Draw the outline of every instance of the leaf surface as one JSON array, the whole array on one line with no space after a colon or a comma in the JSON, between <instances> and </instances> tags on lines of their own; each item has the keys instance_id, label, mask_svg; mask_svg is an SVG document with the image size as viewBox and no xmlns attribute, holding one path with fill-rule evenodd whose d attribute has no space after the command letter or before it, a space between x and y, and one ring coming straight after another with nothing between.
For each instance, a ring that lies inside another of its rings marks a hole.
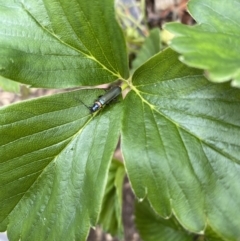
<instances>
[{"instance_id":1,"label":"leaf surface","mask_svg":"<svg viewBox=\"0 0 240 241\"><path fill-rule=\"evenodd\" d=\"M0 230L3 231L7 228L9 239L13 241L21 239L25 241L36 240L85 240L90 227L96 224L104 192L111 159L119 137L121 103L107 106L95 115L91 115L83 103L90 106L98 95L104 94L104 90L79 90L23 102L0 109L0 201Z\"/></svg>"},{"instance_id":2,"label":"leaf surface","mask_svg":"<svg viewBox=\"0 0 240 241\"><path fill-rule=\"evenodd\" d=\"M189 231L203 234L207 224L220 236L233 240L240 236L239 222L240 210L240 165L240 90L231 88L228 84L212 84L203 77L201 71L187 67L178 61L178 57L176 53L168 49L155 56L143 65L134 73L132 90L126 97L124 101L124 109L122 135L122 149L127 171L133 188L137 197L141 199L147 196L152 206L161 217L168 218L174 214L183 227Z\"/></svg>"},{"instance_id":3,"label":"leaf surface","mask_svg":"<svg viewBox=\"0 0 240 241\"><path fill-rule=\"evenodd\" d=\"M98 0L88 1L42 0L38 1L24 0L10 1L0 0L0 75L13 80L37 87L59 88L84 85L96 85L104 83L108 83L118 78L128 78L128 73L127 56L124 38L120 28L115 19L113 4L112 0L96 1Z\"/></svg>"},{"instance_id":4,"label":"leaf surface","mask_svg":"<svg viewBox=\"0 0 240 241\"><path fill-rule=\"evenodd\" d=\"M208 78L215 82L220 82L232 80L232 85L240 87L240 25L239 11L240 7L240 1L227 1L221 0L217 1L213 0L191 0L188 5L189 12L197 22L197 25L193 27L175 23L167 24L166 29L175 34L175 38L172 41L170 46L175 50L182 54L181 59L182 61L190 66L200 68L206 70Z\"/></svg>"}]
</instances>

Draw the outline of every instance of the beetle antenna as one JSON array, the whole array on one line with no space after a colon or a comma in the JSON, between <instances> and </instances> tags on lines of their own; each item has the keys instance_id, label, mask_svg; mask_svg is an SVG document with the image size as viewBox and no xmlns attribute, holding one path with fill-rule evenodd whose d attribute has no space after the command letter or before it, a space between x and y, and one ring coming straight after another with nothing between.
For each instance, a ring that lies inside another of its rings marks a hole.
<instances>
[{"instance_id":1,"label":"beetle antenna","mask_svg":"<svg viewBox=\"0 0 240 241\"><path fill-rule=\"evenodd\" d=\"M82 100L74 97L75 100L79 101L88 109L90 109L90 107L85 104Z\"/></svg>"}]
</instances>

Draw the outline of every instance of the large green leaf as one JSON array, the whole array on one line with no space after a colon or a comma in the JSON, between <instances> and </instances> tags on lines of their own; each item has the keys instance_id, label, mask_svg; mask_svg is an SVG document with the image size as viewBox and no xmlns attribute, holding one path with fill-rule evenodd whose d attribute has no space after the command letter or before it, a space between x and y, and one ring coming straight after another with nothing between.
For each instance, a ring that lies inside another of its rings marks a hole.
<instances>
[{"instance_id":1,"label":"large green leaf","mask_svg":"<svg viewBox=\"0 0 240 241\"><path fill-rule=\"evenodd\" d=\"M191 0L188 5L189 11L198 24L193 27L175 23L171 23L165 27L177 36L172 40L171 47L182 54L181 60L185 63L191 66L207 70L207 74L212 81L221 82L233 79L232 85L240 87L240 27L239 29L240 21L239 13L240 5L240 0L231 0L227 1L223 0Z\"/></svg>"},{"instance_id":2,"label":"large green leaf","mask_svg":"<svg viewBox=\"0 0 240 241\"><path fill-rule=\"evenodd\" d=\"M122 32L115 19L113 4L112 0L97 1L97 0L88 1L72 0L74 1L56 0L41 0L37 1L27 0L0 0L0 75L10 79L37 87L45 87L58 88L83 85L95 85L103 83L108 83L118 78L128 78L128 70L127 57L125 43Z\"/></svg>"},{"instance_id":3,"label":"large green leaf","mask_svg":"<svg viewBox=\"0 0 240 241\"><path fill-rule=\"evenodd\" d=\"M169 219L164 219L157 215L151 208L146 198L143 202L135 202L135 216L136 216L135 220L137 228L140 234L142 239L145 241L192 241L195 236L189 233L180 226L173 216Z\"/></svg>"},{"instance_id":4,"label":"large green leaf","mask_svg":"<svg viewBox=\"0 0 240 241\"><path fill-rule=\"evenodd\" d=\"M80 90L46 97L24 102L0 109L0 222L0 231L7 230L11 241L20 240L60 240L85 240L91 225L95 225L99 214L108 174L109 165L119 137L119 127L121 116L121 102L106 107L95 115L91 115L84 104L91 105L96 97L103 93L103 90Z\"/></svg>"},{"instance_id":5,"label":"large green leaf","mask_svg":"<svg viewBox=\"0 0 240 241\"><path fill-rule=\"evenodd\" d=\"M121 162L114 159L111 164L109 171L107 183L104 196L103 201L102 207L98 223L103 227L104 231L108 232L109 233L113 236L123 237L122 212L122 198L123 180L125 176L125 172L123 164Z\"/></svg>"},{"instance_id":6,"label":"large green leaf","mask_svg":"<svg viewBox=\"0 0 240 241\"><path fill-rule=\"evenodd\" d=\"M174 214L178 221L189 231L203 234L207 224L221 236L233 240L240 236L240 165L240 90L232 88L227 84L212 84L203 77L201 71L187 67L178 61L178 55L169 49L155 56L142 66L134 73L132 89L124 101L124 113L122 133L122 149L128 174L133 188L138 198L143 198L147 195L152 206L161 216L166 218Z\"/></svg>"}]
</instances>

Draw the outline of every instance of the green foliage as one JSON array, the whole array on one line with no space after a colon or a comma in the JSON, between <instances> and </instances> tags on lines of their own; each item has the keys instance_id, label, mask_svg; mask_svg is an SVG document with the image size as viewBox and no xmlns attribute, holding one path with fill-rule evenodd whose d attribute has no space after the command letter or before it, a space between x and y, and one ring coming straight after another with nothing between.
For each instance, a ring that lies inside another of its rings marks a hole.
<instances>
[{"instance_id":1,"label":"green foliage","mask_svg":"<svg viewBox=\"0 0 240 241\"><path fill-rule=\"evenodd\" d=\"M108 105L92 115L86 106L91 106L98 97L105 92L101 89L82 89L23 102L0 108L0 231L7 230L10 241L55 240L62 241L85 240L90 228L98 223L113 234L121 234L121 191L124 172L121 164L110 166L113 154L120 136L125 169L136 197L140 199L147 198L150 205L137 207L137 224L145 241L152 240L152 235L142 228L146 212L152 223L152 228L159 227L159 232L169 237L183 238L187 240L196 234L205 235L208 240L236 241L240 236L240 174L240 90L232 88L228 83L217 84L211 83L204 77L202 70L188 67L178 60L179 55L169 48L155 55L155 48L142 63L128 80L127 55L123 35L115 19L112 0L97 1L33 0L0 1L0 75L6 78L33 86L57 88L111 83L120 78L130 90L125 99ZM231 25L230 15L223 25L213 13L209 25L214 22L222 31ZM224 76L223 58L215 57L213 62L220 65L219 75ZM203 52L204 45L211 46L203 40L198 53L205 52L205 59L211 59L212 51ZM226 2L226 10L237 1L227 1L220 0L219 6ZM198 6L201 14L205 0L200 0ZM199 23L204 22L207 16L199 14ZM237 63L239 56L232 55L230 50L229 54ZM191 38L184 41L191 47ZM139 210L145 210L143 216L139 214ZM192 0L192 8L196 9L194 0ZM190 29L203 29L198 26ZM159 237L156 231L153 237ZM205 30L210 30L205 23ZM152 35L156 36L157 29ZM171 217L170 221L163 220Z\"/></svg>"},{"instance_id":2,"label":"green foliage","mask_svg":"<svg viewBox=\"0 0 240 241\"><path fill-rule=\"evenodd\" d=\"M10 1L0 0L0 13L1 17L0 24L1 37L0 46L0 75L16 81L36 87L61 88L84 85L94 85L112 82L117 78L128 78L127 59L123 35L116 21L111 0L104 0L100 2L96 0L88 1L67 1L63 0L53 1L35 1L29 0L21 1L8 0Z\"/></svg>"},{"instance_id":3,"label":"green foliage","mask_svg":"<svg viewBox=\"0 0 240 241\"><path fill-rule=\"evenodd\" d=\"M150 58L154 55L160 52L160 33L159 29L156 28L151 30L149 35L146 39L137 56L134 60L132 64L132 71L134 71Z\"/></svg>"},{"instance_id":4,"label":"green foliage","mask_svg":"<svg viewBox=\"0 0 240 241\"><path fill-rule=\"evenodd\" d=\"M75 236L79 240L85 240L90 226L95 224L100 208L107 177L109 165L118 140L121 111L121 104L115 105L103 111L96 116L92 116L87 108L76 100L80 97L86 104L90 104L89 100L94 99L101 94L104 90L79 90L23 102L1 109L0 130L1 135L0 148L1 163L0 188L0 205L1 209L0 222L0 230L4 231L8 227L8 233L10 240L18 240L21 236L21 240L37 240L37 236L44 240L73 240Z\"/></svg>"},{"instance_id":5,"label":"green foliage","mask_svg":"<svg viewBox=\"0 0 240 241\"><path fill-rule=\"evenodd\" d=\"M12 81L1 76L0 77L0 86L3 90L17 93L19 92L19 83L18 83L14 81Z\"/></svg>"},{"instance_id":6,"label":"green foliage","mask_svg":"<svg viewBox=\"0 0 240 241\"><path fill-rule=\"evenodd\" d=\"M233 239L234 236L240 236L239 219L232 219L236 214L240 215L238 208L240 204L239 180L240 116L240 91L232 88L227 84L216 85L209 82L203 77L200 70L189 68L178 61L178 55L169 49L152 58L133 73L132 90L124 100L124 108L122 130L122 147L126 168L135 193L139 198L143 198L147 195L152 206L161 216L167 218L174 214L184 228L192 232L203 233L206 225L211 225L216 232ZM224 220L228 220L227 224Z\"/></svg>"},{"instance_id":7,"label":"green foliage","mask_svg":"<svg viewBox=\"0 0 240 241\"><path fill-rule=\"evenodd\" d=\"M162 241L192 241L194 236L194 235L188 233L181 227L173 215L170 219L164 219L157 215L150 206L146 198L143 202L136 202L135 206L136 208L135 212L136 220L136 225L140 233L142 238L145 240L152 241L157 241L155 240Z\"/></svg>"},{"instance_id":8,"label":"green foliage","mask_svg":"<svg viewBox=\"0 0 240 241\"><path fill-rule=\"evenodd\" d=\"M99 223L103 228L105 231L111 233L111 235L121 237L123 236L122 217L122 197L123 181L125 174L125 172L124 167L122 163L114 159L112 162L109 170L108 179L103 200L102 208L101 211L99 219Z\"/></svg>"},{"instance_id":9,"label":"green foliage","mask_svg":"<svg viewBox=\"0 0 240 241\"><path fill-rule=\"evenodd\" d=\"M182 54L181 59L182 61L190 66L200 68L206 70L208 78L215 82L222 82L232 80L232 85L240 87L240 27L239 29L240 21L239 13L240 5L240 0L231 0L227 1L221 0L218 1L214 0L191 0L188 5L189 11L198 24L195 27L183 25L178 23L171 23L166 26L166 28L177 36L172 40L171 47L175 50Z\"/></svg>"}]
</instances>

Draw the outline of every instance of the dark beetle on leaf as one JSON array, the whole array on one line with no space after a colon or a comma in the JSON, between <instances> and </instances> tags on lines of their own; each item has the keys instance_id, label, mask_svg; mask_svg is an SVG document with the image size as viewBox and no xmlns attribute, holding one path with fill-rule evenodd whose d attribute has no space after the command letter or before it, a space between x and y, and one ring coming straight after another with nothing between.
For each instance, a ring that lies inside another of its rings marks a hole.
<instances>
[{"instance_id":1,"label":"dark beetle on leaf","mask_svg":"<svg viewBox=\"0 0 240 241\"><path fill-rule=\"evenodd\" d=\"M117 86L114 86L103 95L98 98L91 107L86 106L81 100L81 102L89 109L91 113L93 113L97 111L107 104L109 103L118 96L120 95L122 90L121 87Z\"/></svg>"}]
</instances>

